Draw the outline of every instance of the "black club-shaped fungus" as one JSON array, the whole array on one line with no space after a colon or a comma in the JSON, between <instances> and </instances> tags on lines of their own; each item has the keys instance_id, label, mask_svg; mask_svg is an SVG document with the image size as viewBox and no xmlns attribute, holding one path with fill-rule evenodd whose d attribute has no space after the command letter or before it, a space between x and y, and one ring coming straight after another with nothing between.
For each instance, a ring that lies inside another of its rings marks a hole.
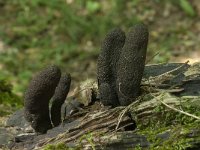
<instances>
[{"instance_id":1,"label":"black club-shaped fungus","mask_svg":"<svg viewBox=\"0 0 200 150\"><path fill-rule=\"evenodd\" d=\"M46 133L48 129L52 128L52 127L49 115L49 101L53 95L56 87L59 81L61 74L61 73L60 69L56 66L50 66L40 72L34 77L30 83L25 95L24 99L25 115L26 120L30 123L34 130L39 133Z\"/></svg>"},{"instance_id":2,"label":"black club-shaped fungus","mask_svg":"<svg viewBox=\"0 0 200 150\"><path fill-rule=\"evenodd\" d=\"M123 48L118 62L117 76L118 98L121 106L122 105L127 105L134 101L138 96L140 89L140 85L142 78L144 70L145 64L146 55L148 40L148 30L146 26L142 24L140 24L131 28L130 32L128 34Z\"/></svg>"},{"instance_id":3,"label":"black club-shaped fungus","mask_svg":"<svg viewBox=\"0 0 200 150\"><path fill-rule=\"evenodd\" d=\"M115 29L106 35L106 36L103 42L102 41L101 52L98 58L97 67L98 83L100 95L101 102L105 105L117 106L119 103L117 97L116 86L115 82L116 80L117 70L116 72L117 62L118 60L123 46L125 41L125 33L120 29Z\"/></svg>"},{"instance_id":4,"label":"black club-shaped fungus","mask_svg":"<svg viewBox=\"0 0 200 150\"><path fill-rule=\"evenodd\" d=\"M126 38L123 31L119 29L115 29L108 34L102 44L101 51L98 59L97 68L99 93L101 102L105 105L110 105L114 107L120 105L128 105L136 99L139 93L140 89L140 85L144 69L145 63L147 46L148 42L148 30L146 26L141 24L132 27Z\"/></svg>"},{"instance_id":5,"label":"black club-shaped fungus","mask_svg":"<svg viewBox=\"0 0 200 150\"><path fill-rule=\"evenodd\" d=\"M63 74L59 82L57 87L56 88L55 93L52 99L51 116L51 120L54 126L58 126L61 122L61 107L65 100L68 94L70 87L71 82L71 78L70 74Z\"/></svg>"}]
</instances>

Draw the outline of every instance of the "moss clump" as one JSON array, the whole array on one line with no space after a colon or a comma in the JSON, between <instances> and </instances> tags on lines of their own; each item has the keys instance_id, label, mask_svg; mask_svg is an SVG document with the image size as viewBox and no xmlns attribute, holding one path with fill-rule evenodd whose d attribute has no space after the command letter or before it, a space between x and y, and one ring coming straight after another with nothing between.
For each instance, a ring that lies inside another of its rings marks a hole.
<instances>
[{"instance_id":1,"label":"moss clump","mask_svg":"<svg viewBox=\"0 0 200 150\"><path fill-rule=\"evenodd\" d=\"M50 145L44 146L46 147L42 150L79 150L79 148L70 148L67 146L65 145L67 144L61 143L54 145Z\"/></svg>"},{"instance_id":2,"label":"moss clump","mask_svg":"<svg viewBox=\"0 0 200 150\"><path fill-rule=\"evenodd\" d=\"M22 101L19 96L15 95L12 91L12 85L8 83L8 82L4 80L0 80L0 116L8 115L9 114L18 109L18 108L22 106Z\"/></svg>"},{"instance_id":3,"label":"moss clump","mask_svg":"<svg viewBox=\"0 0 200 150\"><path fill-rule=\"evenodd\" d=\"M192 124L194 125L180 125L164 127L150 127L140 130L139 129L139 133L145 135L150 143L151 143L150 149L168 150L172 149L183 150L187 148L191 147L195 145L194 143L200 141L200 136L197 132L195 133L194 128L199 131L200 129L197 124ZM197 134L197 136L191 137L189 137L191 134Z\"/></svg>"},{"instance_id":4,"label":"moss clump","mask_svg":"<svg viewBox=\"0 0 200 150\"><path fill-rule=\"evenodd\" d=\"M175 111L174 110L170 110L166 107L161 104L162 105L159 105L153 110L155 115L154 117L150 117L149 120L145 120L145 121L144 125L142 121L138 121L138 124L139 134L142 134L146 136L151 144L150 149L163 149L167 150L174 149L183 150L187 148L194 147L196 143L200 143L200 125L199 127L200 121L194 118ZM200 109L199 105L194 105L190 98L189 104L185 101L178 107L185 112L192 114L196 116L200 116Z\"/></svg>"}]
</instances>

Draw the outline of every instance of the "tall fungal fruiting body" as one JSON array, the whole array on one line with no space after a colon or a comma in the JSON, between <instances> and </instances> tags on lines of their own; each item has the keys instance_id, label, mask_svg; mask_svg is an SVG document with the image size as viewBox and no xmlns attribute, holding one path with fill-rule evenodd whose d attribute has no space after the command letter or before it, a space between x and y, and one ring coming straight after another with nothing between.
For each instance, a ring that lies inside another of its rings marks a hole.
<instances>
[{"instance_id":1,"label":"tall fungal fruiting body","mask_svg":"<svg viewBox=\"0 0 200 150\"><path fill-rule=\"evenodd\" d=\"M108 34L103 42L101 49L101 52L98 59L97 68L99 92L101 102L105 105L117 106L120 105L127 105L134 101L136 97L137 97L139 93L140 85L144 69L145 63L147 46L148 42L148 28L144 25L140 24L132 27L126 38L123 31L119 29L115 29Z\"/></svg>"},{"instance_id":2,"label":"tall fungal fruiting body","mask_svg":"<svg viewBox=\"0 0 200 150\"><path fill-rule=\"evenodd\" d=\"M58 126L61 122L61 107L65 100L69 91L71 82L71 78L70 74L64 74L60 79L60 80L57 87L56 88L55 93L52 99L51 114L51 120L54 126Z\"/></svg>"},{"instance_id":3,"label":"tall fungal fruiting body","mask_svg":"<svg viewBox=\"0 0 200 150\"><path fill-rule=\"evenodd\" d=\"M102 43L101 50L101 52L98 58L97 66L98 82L99 89L101 102L105 105L110 105L115 106L119 105L118 98L117 99L116 84L115 84L117 73L117 62L119 58L121 51L125 41L125 36L124 32L120 29L115 29L108 33L106 37Z\"/></svg>"},{"instance_id":4,"label":"tall fungal fruiting body","mask_svg":"<svg viewBox=\"0 0 200 150\"><path fill-rule=\"evenodd\" d=\"M30 84L25 94L24 101L25 112L25 117L28 122L30 122L31 125L36 132L42 133L46 133L48 129L52 128L52 127L49 115L49 101L53 95L56 87L59 81L61 74L61 73L60 69L56 66L50 66L43 70L34 77L30 83Z\"/></svg>"},{"instance_id":5,"label":"tall fungal fruiting body","mask_svg":"<svg viewBox=\"0 0 200 150\"><path fill-rule=\"evenodd\" d=\"M117 78L118 96L120 104L121 105L127 105L134 101L137 96L138 96L140 88L140 84L142 79L143 74L145 65L146 55L148 40L148 30L146 26L141 24L140 24L133 27L132 27L128 34L123 48L118 62Z\"/></svg>"}]
</instances>

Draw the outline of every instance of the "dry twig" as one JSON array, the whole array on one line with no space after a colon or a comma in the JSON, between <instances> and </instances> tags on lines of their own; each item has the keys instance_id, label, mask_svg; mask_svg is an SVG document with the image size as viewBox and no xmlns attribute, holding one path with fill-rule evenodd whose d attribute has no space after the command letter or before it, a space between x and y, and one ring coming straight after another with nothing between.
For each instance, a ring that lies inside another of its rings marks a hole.
<instances>
[{"instance_id":1,"label":"dry twig","mask_svg":"<svg viewBox=\"0 0 200 150\"><path fill-rule=\"evenodd\" d=\"M129 105L123 109L123 110L120 114L118 118L118 122L116 127L115 130L117 130L122 119L124 115L129 109L140 101L140 98L138 99L134 102Z\"/></svg>"},{"instance_id":2,"label":"dry twig","mask_svg":"<svg viewBox=\"0 0 200 150\"><path fill-rule=\"evenodd\" d=\"M155 99L159 101L164 105L169 108L175 111L183 114L196 119L199 120L200 120L200 117L194 115L183 111L173 107L167 104L153 95L154 94L150 93Z\"/></svg>"}]
</instances>

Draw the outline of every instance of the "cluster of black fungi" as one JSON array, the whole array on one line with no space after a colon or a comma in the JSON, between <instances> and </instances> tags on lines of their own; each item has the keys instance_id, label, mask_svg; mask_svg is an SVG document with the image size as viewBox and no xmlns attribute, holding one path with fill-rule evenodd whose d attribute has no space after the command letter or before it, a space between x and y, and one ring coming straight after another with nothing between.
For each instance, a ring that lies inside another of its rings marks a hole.
<instances>
[{"instance_id":1,"label":"cluster of black fungi","mask_svg":"<svg viewBox=\"0 0 200 150\"><path fill-rule=\"evenodd\" d=\"M139 95L140 91L140 85L144 71L146 55L148 40L148 30L146 26L142 24L138 24L131 28L127 35L121 30L122 29L117 28L109 32L102 43L101 52L98 58L97 67L97 74L99 94L99 98L102 104L108 106L116 107L117 106L126 106L133 102ZM40 133L46 133L50 129L57 126L61 123L61 107L65 100L69 91L71 82L71 76L67 73L61 74L61 70L56 66L49 66L34 76L27 89L24 99L25 114L25 118L31 125L35 132ZM50 111L49 108L50 99L52 99Z\"/></svg>"}]
</instances>

